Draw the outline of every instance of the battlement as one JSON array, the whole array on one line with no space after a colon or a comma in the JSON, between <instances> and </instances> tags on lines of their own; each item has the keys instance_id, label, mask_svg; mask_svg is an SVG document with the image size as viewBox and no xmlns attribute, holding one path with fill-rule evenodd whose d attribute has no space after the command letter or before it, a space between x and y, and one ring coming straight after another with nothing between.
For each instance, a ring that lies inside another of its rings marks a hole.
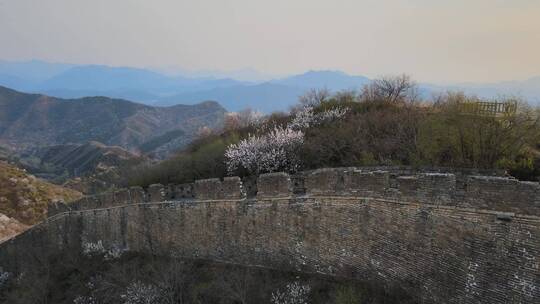
<instances>
[{"instance_id":1,"label":"battlement","mask_svg":"<svg viewBox=\"0 0 540 304\"><path fill-rule=\"evenodd\" d=\"M400 168L330 168L301 172L297 174L275 173L246 178L232 177L200 180L182 185L152 185L145 189L137 187L85 198L69 204L58 204L50 206L49 219L0 245L0 267L14 273L25 273L37 256L56 254L77 254L86 244L100 243L107 249L118 248L128 251L234 263L245 265L258 265L281 270L323 274L371 282L385 286L399 286L412 292L420 303L537 303L540 298L539 260L540 250L539 184L495 175L485 177L477 172L416 171Z\"/></svg>"},{"instance_id":2,"label":"battlement","mask_svg":"<svg viewBox=\"0 0 540 304\"><path fill-rule=\"evenodd\" d=\"M460 207L540 216L540 184L536 182L521 182L511 177L470 175L461 173L425 172L412 174L411 170L384 170L380 168L352 168L327 168L301 172L292 176L286 173L263 174L256 180L243 180L238 177L227 177L222 180L216 178L212 179L198 180L193 183L177 185L167 185L155 184L150 186L145 190L139 187L135 187L114 192L85 197L69 204L52 204L49 209L49 216L71 210L80 210L97 209L121 205L180 200L238 200L255 198L266 199L300 196L316 197L323 196L379 198L414 203Z\"/></svg>"}]
</instances>

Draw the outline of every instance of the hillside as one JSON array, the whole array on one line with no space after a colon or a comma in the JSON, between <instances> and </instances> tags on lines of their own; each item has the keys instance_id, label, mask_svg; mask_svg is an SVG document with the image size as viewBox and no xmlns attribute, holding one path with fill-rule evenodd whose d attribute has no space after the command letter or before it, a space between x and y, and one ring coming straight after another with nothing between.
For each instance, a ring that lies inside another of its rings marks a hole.
<instances>
[{"instance_id":1,"label":"hillside","mask_svg":"<svg viewBox=\"0 0 540 304\"><path fill-rule=\"evenodd\" d=\"M98 142L92 141L84 144L72 144L58 145L47 147L37 148L30 152L23 154L23 161L27 158L36 158L40 160L40 165L49 169L67 170L68 175L76 176L80 176L95 172L99 169L104 171L121 165L126 162L142 162L145 158L117 146L107 146Z\"/></svg>"},{"instance_id":2,"label":"hillside","mask_svg":"<svg viewBox=\"0 0 540 304\"><path fill-rule=\"evenodd\" d=\"M97 141L112 146L120 146L131 151L137 151L140 146L153 139L175 130L182 130L182 135L174 139L176 143L168 148L174 150L190 142L201 127L217 128L221 125L225 111L217 102L205 102L194 105L178 105L170 107L153 107L135 103L125 100L102 97L90 97L78 99L62 99L36 94L27 94L15 91L4 87L0 87L0 144L4 144L18 149L31 147L57 145L72 143L80 144L92 141ZM162 145L169 143L165 141Z\"/></svg>"},{"instance_id":3,"label":"hillside","mask_svg":"<svg viewBox=\"0 0 540 304\"><path fill-rule=\"evenodd\" d=\"M15 219L9 217L5 215L0 213L0 242L1 242L9 238L22 232L28 228L29 226L21 223Z\"/></svg>"},{"instance_id":4,"label":"hillside","mask_svg":"<svg viewBox=\"0 0 540 304\"><path fill-rule=\"evenodd\" d=\"M13 236L23 231L30 226L44 219L46 215L48 203L59 201L71 201L80 198L82 194L76 191L72 190L43 181L29 174L24 170L18 168L4 161L0 161L0 242Z\"/></svg>"},{"instance_id":5,"label":"hillside","mask_svg":"<svg viewBox=\"0 0 540 304\"><path fill-rule=\"evenodd\" d=\"M393 166L467 168L478 170L501 170L521 180L536 181L540 180L540 159L537 152L540 146L540 118L537 111L531 109L526 105L518 103L516 111L497 114L487 114L474 110L486 104L486 100L462 94L450 93L440 96L438 103L429 103L419 95L415 82L406 76L376 80L359 94L342 92L328 95L315 92L304 96L294 110L289 113L275 113L262 118L246 112L241 116L231 116L227 118L222 134L212 134L195 142L184 152L152 166L139 168L137 173L129 175L131 185L147 186L151 184L185 183L191 180L225 176L236 174L240 176L258 175L262 172L296 171L330 167L377 166ZM502 98L488 105L508 107L515 104L513 99Z\"/></svg>"},{"instance_id":6,"label":"hillside","mask_svg":"<svg viewBox=\"0 0 540 304\"><path fill-rule=\"evenodd\" d=\"M0 213L25 225L31 225L36 223L44 218L46 214L48 204L55 201L64 201L68 202L81 197L81 193L45 182L29 174L25 171L3 161L0 161Z\"/></svg>"},{"instance_id":7,"label":"hillside","mask_svg":"<svg viewBox=\"0 0 540 304\"><path fill-rule=\"evenodd\" d=\"M87 194L109 190L116 187L127 169L150 160L146 157L136 154L117 146L107 146L98 142L93 141L83 144L67 144L33 148L18 154L16 158L19 165L35 175L57 184L62 184L66 187Z\"/></svg>"}]
</instances>

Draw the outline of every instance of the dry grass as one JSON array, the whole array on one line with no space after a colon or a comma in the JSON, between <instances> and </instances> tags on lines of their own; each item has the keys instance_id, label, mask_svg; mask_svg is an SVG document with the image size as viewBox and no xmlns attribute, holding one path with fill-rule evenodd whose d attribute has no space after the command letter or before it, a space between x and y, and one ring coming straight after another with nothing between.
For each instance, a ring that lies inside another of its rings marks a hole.
<instances>
[{"instance_id":1,"label":"dry grass","mask_svg":"<svg viewBox=\"0 0 540 304\"><path fill-rule=\"evenodd\" d=\"M0 212L8 217L16 220L25 225L31 225L43 220L46 216L48 206L51 202L60 201L68 202L79 198L83 195L79 192L46 182L39 179L18 168L3 161L0 161Z\"/></svg>"}]
</instances>

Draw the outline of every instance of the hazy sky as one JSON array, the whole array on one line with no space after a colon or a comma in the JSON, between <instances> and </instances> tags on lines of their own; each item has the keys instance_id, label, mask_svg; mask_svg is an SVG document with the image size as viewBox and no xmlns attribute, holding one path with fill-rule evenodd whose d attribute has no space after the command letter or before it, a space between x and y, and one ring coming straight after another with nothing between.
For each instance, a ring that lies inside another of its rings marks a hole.
<instances>
[{"instance_id":1,"label":"hazy sky","mask_svg":"<svg viewBox=\"0 0 540 304\"><path fill-rule=\"evenodd\" d=\"M351 73L372 76L401 73L411 74L416 80L434 82L491 81L521 79L540 75L540 0L275 0L0 0L0 59L9 60L39 59L60 62L155 67L174 66L190 69L230 70L252 68L268 73L279 74L296 73L311 69L339 69Z\"/></svg>"}]
</instances>

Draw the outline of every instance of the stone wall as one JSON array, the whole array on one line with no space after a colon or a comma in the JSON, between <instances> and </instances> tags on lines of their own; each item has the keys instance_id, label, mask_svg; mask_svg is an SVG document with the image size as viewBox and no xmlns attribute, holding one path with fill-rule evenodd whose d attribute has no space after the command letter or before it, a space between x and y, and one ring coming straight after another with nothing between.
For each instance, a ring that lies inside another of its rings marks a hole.
<instances>
[{"instance_id":1,"label":"stone wall","mask_svg":"<svg viewBox=\"0 0 540 304\"><path fill-rule=\"evenodd\" d=\"M540 299L540 229L538 184L520 182L509 178L472 176L450 173L399 174L382 170L371 171L360 168L338 168L309 171L291 177L283 173L260 176L247 198L240 178L215 179L199 181L181 187L153 185L146 191L136 188L84 199L68 206L52 207L50 213L56 215L30 231L0 246L0 265L5 269L23 270L25 264L21 254L56 252L100 242L106 247L178 256L327 274L374 282L383 286L400 286L418 297L420 303L538 303Z\"/></svg>"},{"instance_id":2,"label":"stone wall","mask_svg":"<svg viewBox=\"0 0 540 304\"><path fill-rule=\"evenodd\" d=\"M146 191L138 187L87 197L68 204L53 204L49 209L49 216L69 210L77 210L96 209L118 205L132 204L170 200L194 199L205 200L238 199L246 197L287 197L293 194L317 196L350 196L393 199L403 201L490 210L540 216L540 184L536 182L521 182L511 177L467 175L462 172L457 173L428 172L412 174L410 169L374 170L363 168L329 168L303 172L293 176L283 173L263 174L256 180L243 181L237 177L227 177L222 180L216 178L197 181L193 183L166 186L159 184L150 185Z\"/></svg>"}]
</instances>

